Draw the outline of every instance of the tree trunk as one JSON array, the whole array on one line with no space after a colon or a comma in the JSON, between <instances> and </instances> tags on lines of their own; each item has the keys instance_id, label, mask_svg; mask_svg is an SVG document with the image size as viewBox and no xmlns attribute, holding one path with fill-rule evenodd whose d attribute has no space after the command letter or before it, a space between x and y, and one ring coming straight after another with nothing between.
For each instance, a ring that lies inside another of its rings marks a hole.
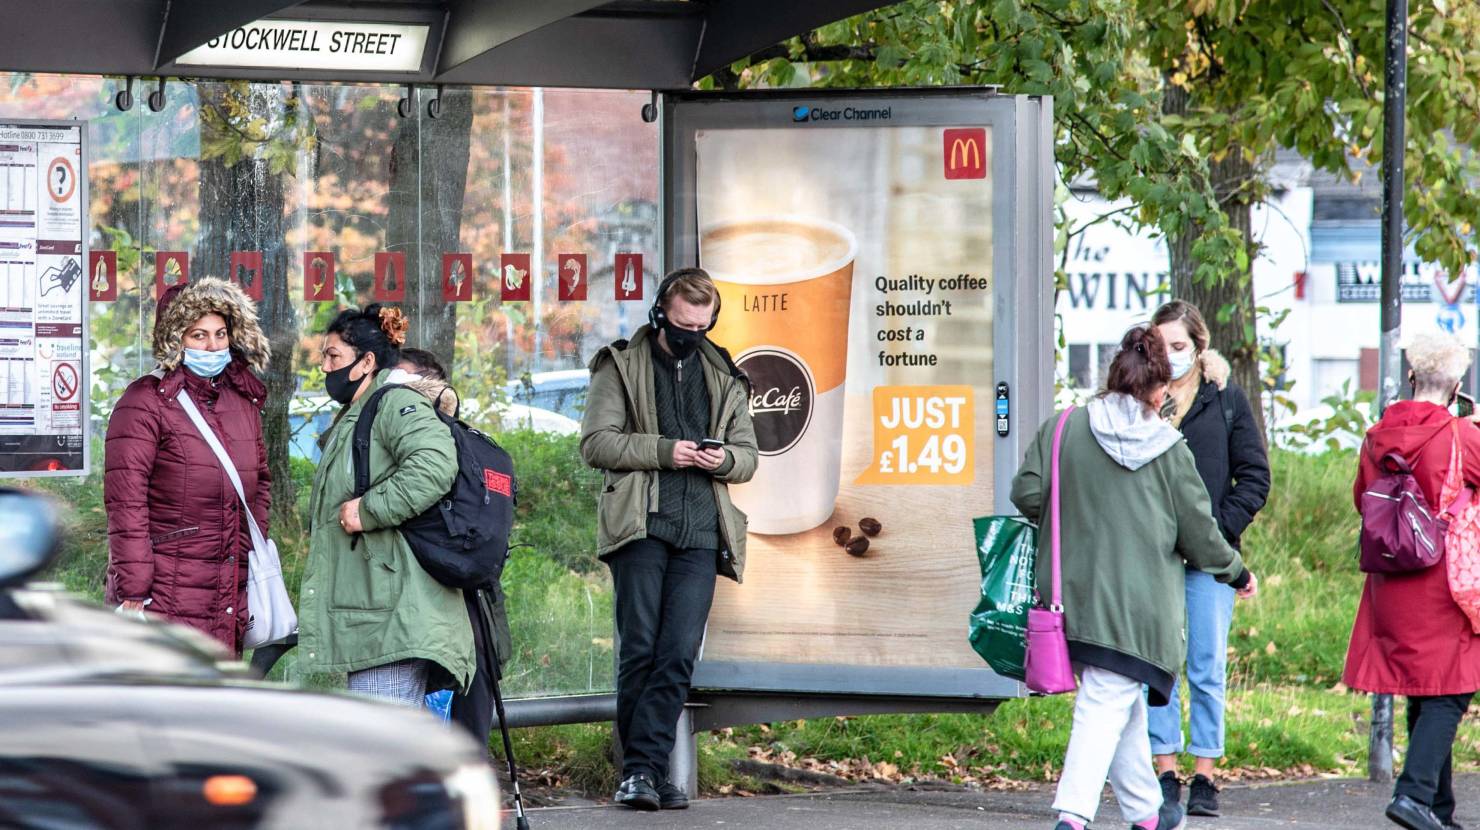
<instances>
[{"instance_id":1,"label":"tree trunk","mask_svg":"<svg viewBox=\"0 0 1480 830\"><path fill-rule=\"evenodd\" d=\"M1172 296L1196 305L1205 318L1210 331L1210 347L1216 349L1227 358L1232 368L1231 380L1242 388L1248 397L1260 432L1265 433L1265 415L1262 404L1263 381L1260 367L1256 323L1257 316L1251 271L1226 274L1215 282L1199 281L1194 278L1196 266L1190 251L1201 230L1196 228L1185 234L1171 239L1168 244ZM1210 161L1211 184L1232 228L1238 231L1249 254L1250 270L1258 248L1252 240L1252 206L1246 186L1256 171L1239 145L1233 145L1221 161ZM1186 114L1188 107L1188 92L1168 81L1165 85L1163 112L1167 114Z\"/></svg>"},{"instance_id":2,"label":"tree trunk","mask_svg":"<svg viewBox=\"0 0 1480 830\"><path fill-rule=\"evenodd\" d=\"M285 238L286 176L270 172L267 160L246 157L228 168L219 157L200 161L200 228L190 270L191 279L213 276L227 278L232 251L262 251L263 298L258 304L259 323L273 350L265 381L268 390L263 426L272 481L273 527L291 529L299 527L289 450L290 442L289 403L297 387L292 364L300 328L291 302L289 250ZM201 107L221 106L228 97L247 95L252 113L268 119L283 110L286 91L277 86L253 85L245 90L229 84L201 84ZM202 118L202 145L208 143L217 122Z\"/></svg>"},{"instance_id":3,"label":"tree trunk","mask_svg":"<svg viewBox=\"0 0 1480 830\"><path fill-rule=\"evenodd\" d=\"M406 252L408 285L404 308L413 326L409 344L430 350L450 369L454 356L458 304L443 301L441 254L461 251L460 232L467 178L472 120L472 95L469 89L447 88L441 92L439 118L426 116L426 97L418 98L415 114L399 122L393 137L387 249ZM475 263L474 280L488 269L487 263Z\"/></svg>"}]
</instances>

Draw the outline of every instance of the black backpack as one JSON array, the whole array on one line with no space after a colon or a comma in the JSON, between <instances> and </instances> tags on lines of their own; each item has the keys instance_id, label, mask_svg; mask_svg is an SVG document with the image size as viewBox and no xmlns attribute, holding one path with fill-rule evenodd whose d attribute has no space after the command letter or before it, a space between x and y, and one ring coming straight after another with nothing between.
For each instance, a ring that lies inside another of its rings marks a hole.
<instances>
[{"instance_id":1,"label":"black backpack","mask_svg":"<svg viewBox=\"0 0 1480 830\"><path fill-rule=\"evenodd\" d=\"M512 459L491 437L438 410L434 402L433 407L439 418L451 428L459 468L451 489L437 503L398 527L423 569L446 587L465 590L490 588L498 583L508 555L508 542L513 521L517 492ZM392 389L403 388L400 384L388 384L374 391L363 407L353 437L354 497L362 496L370 487L369 456L373 423L383 396Z\"/></svg>"}]
</instances>

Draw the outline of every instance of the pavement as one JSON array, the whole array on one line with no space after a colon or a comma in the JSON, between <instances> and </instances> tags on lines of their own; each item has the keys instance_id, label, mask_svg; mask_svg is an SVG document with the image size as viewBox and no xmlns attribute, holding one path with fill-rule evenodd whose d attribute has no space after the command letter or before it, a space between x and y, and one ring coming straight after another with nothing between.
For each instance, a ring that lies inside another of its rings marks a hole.
<instances>
[{"instance_id":1,"label":"pavement","mask_svg":"<svg viewBox=\"0 0 1480 830\"><path fill-rule=\"evenodd\" d=\"M1028 792L896 789L838 790L812 794L698 800L687 810L646 814L614 806L549 807L528 812L531 830L597 830L695 828L761 828L781 830L1051 830L1055 819L1049 810L1053 791L1047 787ZM1391 796L1391 786L1344 779L1311 782L1227 786L1221 795L1223 818L1190 818L1186 830L1263 830L1286 827L1373 830L1395 827L1381 814ZM1455 781L1460 821L1480 827L1480 775L1465 775ZM1108 799L1093 828L1126 827L1112 801Z\"/></svg>"}]
</instances>

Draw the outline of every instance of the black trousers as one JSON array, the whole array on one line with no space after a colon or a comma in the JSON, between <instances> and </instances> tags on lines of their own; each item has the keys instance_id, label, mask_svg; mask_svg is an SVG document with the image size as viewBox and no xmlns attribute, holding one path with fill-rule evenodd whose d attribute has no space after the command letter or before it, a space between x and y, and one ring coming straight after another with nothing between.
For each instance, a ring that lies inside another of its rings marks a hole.
<instances>
[{"instance_id":1,"label":"black trousers","mask_svg":"<svg viewBox=\"0 0 1480 830\"><path fill-rule=\"evenodd\" d=\"M488 641L487 626L476 591L464 591L465 602L472 626L476 658L475 671L469 692L465 695L454 693L450 708L450 720L468 730L484 749L486 754L495 711L493 690L500 668L497 664L495 655Z\"/></svg>"},{"instance_id":2,"label":"black trousers","mask_svg":"<svg viewBox=\"0 0 1480 830\"><path fill-rule=\"evenodd\" d=\"M1452 748L1458 727L1470 704L1473 693L1431 697L1408 697L1407 713L1409 743L1403 769L1395 788L1395 795L1405 795L1420 803L1430 806L1437 817L1446 824L1452 821L1456 805L1452 785Z\"/></svg>"},{"instance_id":3,"label":"black trousers","mask_svg":"<svg viewBox=\"0 0 1480 830\"><path fill-rule=\"evenodd\" d=\"M647 774L660 781L668 776L668 758L674 747L677 723L684 706L715 589L717 552L712 549L678 549L658 540L644 539L629 543L609 558L615 592L614 603L619 646L617 690L618 713L616 726L623 748L622 776Z\"/></svg>"}]
</instances>

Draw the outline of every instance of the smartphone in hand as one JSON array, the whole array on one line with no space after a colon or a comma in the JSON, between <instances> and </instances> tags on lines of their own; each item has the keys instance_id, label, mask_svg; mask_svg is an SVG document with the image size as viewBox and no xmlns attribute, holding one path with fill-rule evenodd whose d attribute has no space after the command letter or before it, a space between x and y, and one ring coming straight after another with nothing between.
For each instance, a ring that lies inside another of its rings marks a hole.
<instances>
[{"instance_id":1,"label":"smartphone in hand","mask_svg":"<svg viewBox=\"0 0 1480 830\"><path fill-rule=\"evenodd\" d=\"M699 449L704 450L716 450L724 448L724 442L718 439L712 438L704 438L699 444Z\"/></svg>"},{"instance_id":2,"label":"smartphone in hand","mask_svg":"<svg viewBox=\"0 0 1480 830\"><path fill-rule=\"evenodd\" d=\"M1474 415L1475 411L1475 399L1466 393L1460 392L1456 394L1455 407L1455 416L1462 418L1468 418Z\"/></svg>"}]
</instances>

